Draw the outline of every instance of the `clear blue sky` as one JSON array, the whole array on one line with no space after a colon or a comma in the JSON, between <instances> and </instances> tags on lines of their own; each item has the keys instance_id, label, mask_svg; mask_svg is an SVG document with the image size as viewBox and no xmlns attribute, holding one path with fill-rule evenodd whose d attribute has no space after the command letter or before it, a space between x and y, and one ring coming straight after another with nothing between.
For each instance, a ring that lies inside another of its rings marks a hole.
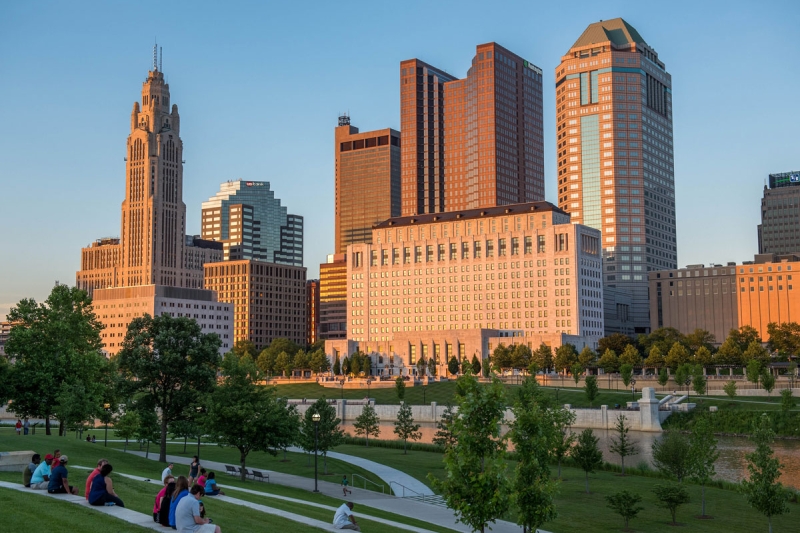
<instances>
[{"instance_id":1,"label":"clear blue sky","mask_svg":"<svg viewBox=\"0 0 800 533\"><path fill-rule=\"evenodd\" d=\"M348 111L360 130L399 126L399 61L415 57L464 77L477 44L494 40L544 69L545 146L547 199L555 203L554 67L590 22L622 16L656 49L673 77L675 161L679 265L748 260L756 252L761 190L768 173L799 169L800 3L791 1L547 2L431 2L153 2L142 0L135 2L1 2L0 9L0 318L22 297L45 298L55 281L74 283L81 248L100 236L118 236L124 188L124 159L130 112L151 62L154 37L164 49L163 67L180 110L185 151L184 190L189 233L199 233L200 205L227 179L267 180L291 212L306 216L305 257L311 279L333 245L333 134L339 112Z\"/></svg>"}]
</instances>

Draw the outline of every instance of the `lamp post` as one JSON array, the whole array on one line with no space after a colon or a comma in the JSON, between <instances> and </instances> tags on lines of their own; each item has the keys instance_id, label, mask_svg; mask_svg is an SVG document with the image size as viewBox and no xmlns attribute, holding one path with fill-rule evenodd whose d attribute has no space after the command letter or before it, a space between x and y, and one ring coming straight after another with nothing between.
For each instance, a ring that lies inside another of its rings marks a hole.
<instances>
[{"instance_id":1,"label":"lamp post","mask_svg":"<svg viewBox=\"0 0 800 533\"><path fill-rule=\"evenodd\" d=\"M109 403L104 403L104 406L103 406L105 414L105 431L104 446L107 447L107 440L108 424L109 420L110 408L111 407Z\"/></svg>"},{"instance_id":2,"label":"lamp post","mask_svg":"<svg viewBox=\"0 0 800 533\"><path fill-rule=\"evenodd\" d=\"M201 435L200 426L198 422L197 424L198 437L197 444L197 450L198 464L199 462L200 457ZM203 410L203 406L197 406L196 410L199 416L201 414Z\"/></svg>"},{"instance_id":3,"label":"lamp post","mask_svg":"<svg viewBox=\"0 0 800 533\"><path fill-rule=\"evenodd\" d=\"M312 420L314 424L315 444L314 450L315 458L315 487L313 492L319 492L318 487L318 455L317 451L318 445L318 427L320 419L321 418L319 413L314 413L312 416Z\"/></svg>"},{"instance_id":4,"label":"lamp post","mask_svg":"<svg viewBox=\"0 0 800 533\"><path fill-rule=\"evenodd\" d=\"M339 380L341 392L341 399L343 399L343 389L345 382L345 378L342 378Z\"/></svg>"},{"instance_id":5,"label":"lamp post","mask_svg":"<svg viewBox=\"0 0 800 533\"><path fill-rule=\"evenodd\" d=\"M691 376L687 376L685 379L685 384L687 388L687 396L690 397L690 385L692 381L692 377Z\"/></svg>"},{"instance_id":6,"label":"lamp post","mask_svg":"<svg viewBox=\"0 0 800 533\"><path fill-rule=\"evenodd\" d=\"M369 400L370 392L370 388L372 380L371 378L368 378L366 381L368 388L368 398Z\"/></svg>"},{"instance_id":7,"label":"lamp post","mask_svg":"<svg viewBox=\"0 0 800 533\"><path fill-rule=\"evenodd\" d=\"M559 387L556 387L555 390L556 396L556 400L558 403L559 389L560 391Z\"/></svg>"},{"instance_id":8,"label":"lamp post","mask_svg":"<svg viewBox=\"0 0 800 533\"><path fill-rule=\"evenodd\" d=\"M632 397L632 401L635 401L635 393L636 389L635 388L636 380L632 378L630 381L631 385Z\"/></svg>"}]
</instances>

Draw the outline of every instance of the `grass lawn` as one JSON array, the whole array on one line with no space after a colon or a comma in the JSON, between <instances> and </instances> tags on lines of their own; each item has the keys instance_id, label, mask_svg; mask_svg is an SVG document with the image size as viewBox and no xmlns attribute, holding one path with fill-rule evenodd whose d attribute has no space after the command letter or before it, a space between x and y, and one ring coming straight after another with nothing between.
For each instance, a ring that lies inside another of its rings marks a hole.
<instances>
[{"instance_id":1,"label":"grass lawn","mask_svg":"<svg viewBox=\"0 0 800 533\"><path fill-rule=\"evenodd\" d=\"M119 472L157 479L165 465L145 458L123 453L116 449L75 439L73 435L62 437L41 435L17 437L11 429L0 429L0 451L31 449L43 455L57 448L69 456L71 464L83 466L94 465L100 457L106 457ZM207 497L204 501L209 515L225 531L249 532L263 531L267 523L271 531L288 531L305 533L319 530L275 516L229 504ZM128 507L151 516L157 486L117 476L112 473L115 489ZM237 486L336 507L341 504L340 500L304 490L252 481L242 482L232 477L222 475L219 480L222 487ZM281 509L328 522L332 519L332 512L305 505L231 491L230 496ZM445 533L452 531L446 528L431 526L419 520L377 510L370 509L364 513ZM70 469L70 484L79 487L82 496L88 471L74 468ZM9 531L44 531L46 527L56 524L43 515L42 521L21 529L9 529ZM398 533L404 530L360 519L370 530ZM21 473L0 472L0 481L21 482ZM36 506L29 504L31 496L26 496L23 507L36 510ZM7 493L16 494L0 488L0 504ZM118 531L109 528L96 531ZM347 472L354 468L348 464ZM124 533L130 530L120 528ZM303 466L306 459L301 457ZM57 502L64 506L69 504Z\"/></svg>"}]
</instances>

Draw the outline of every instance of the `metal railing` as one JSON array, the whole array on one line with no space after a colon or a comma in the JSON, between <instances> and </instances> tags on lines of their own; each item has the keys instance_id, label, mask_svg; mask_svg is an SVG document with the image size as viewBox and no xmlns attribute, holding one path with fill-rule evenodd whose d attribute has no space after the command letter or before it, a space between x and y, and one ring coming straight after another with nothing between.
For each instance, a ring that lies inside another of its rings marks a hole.
<instances>
[{"instance_id":1,"label":"metal railing","mask_svg":"<svg viewBox=\"0 0 800 533\"><path fill-rule=\"evenodd\" d=\"M361 478L364 482L364 489L367 490L367 482L376 487L380 487L383 494L385 494L385 485L376 483L360 475L356 474L351 474L351 483L354 488L357 488L355 484L355 478Z\"/></svg>"},{"instance_id":2,"label":"metal railing","mask_svg":"<svg viewBox=\"0 0 800 533\"><path fill-rule=\"evenodd\" d=\"M396 481L390 481L390 490L391 488L396 496L397 494L392 487L392 485L397 485L402 488L402 498L406 498L406 490L412 493L416 496L421 497L424 503L426 495L424 493L420 493L409 488Z\"/></svg>"}]
</instances>

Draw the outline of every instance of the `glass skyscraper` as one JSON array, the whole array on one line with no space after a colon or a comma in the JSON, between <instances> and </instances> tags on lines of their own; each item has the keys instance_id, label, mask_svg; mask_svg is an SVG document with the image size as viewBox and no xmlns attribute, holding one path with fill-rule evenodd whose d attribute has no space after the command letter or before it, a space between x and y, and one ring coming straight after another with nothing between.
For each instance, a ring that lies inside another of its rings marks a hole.
<instances>
[{"instance_id":1,"label":"glass skyscraper","mask_svg":"<svg viewBox=\"0 0 800 533\"><path fill-rule=\"evenodd\" d=\"M223 242L225 260L251 259L295 266L303 266L303 217L286 213L287 209L275 195L268 182L236 180L223 183L218 193L202 204L202 239Z\"/></svg>"}]
</instances>

